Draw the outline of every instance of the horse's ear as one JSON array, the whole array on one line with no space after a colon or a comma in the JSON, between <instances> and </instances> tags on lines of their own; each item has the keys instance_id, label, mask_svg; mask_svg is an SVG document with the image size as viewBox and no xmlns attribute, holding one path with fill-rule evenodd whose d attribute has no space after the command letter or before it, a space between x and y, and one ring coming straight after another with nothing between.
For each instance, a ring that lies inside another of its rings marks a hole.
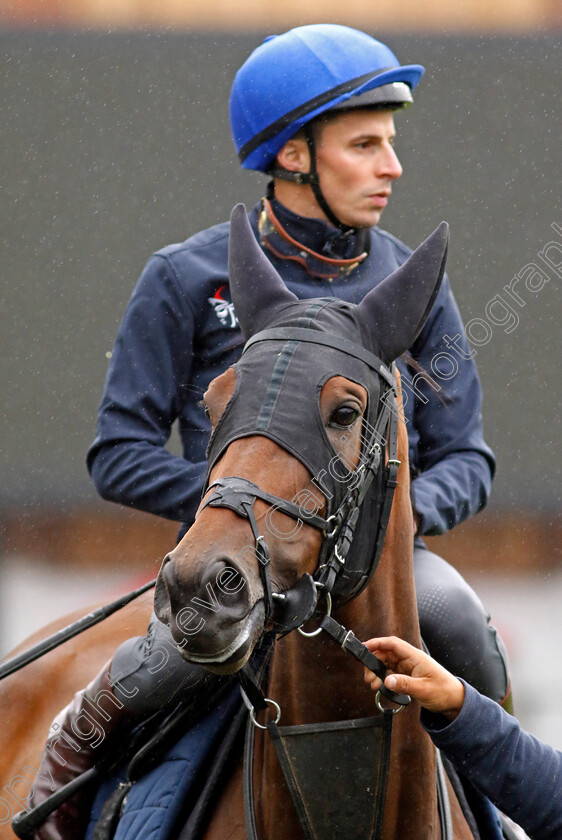
<instances>
[{"instance_id":1,"label":"horse's ear","mask_svg":"<svg viewBox=\"0 0 562 840\"><path fill-rule=\"evenodd\" d=\"M278 307L284 304L296 301L297 297L287 289L286 285L260 248L250 224L244 204L237 204L231 214L229 249L229 273L231 296L243 335L247 339L264 327Z\"/></svg>"},{"instance_id":2,"label":"horse's ear","mask_svg":"<svg viewBox=\"0 0 562 840\"><path fill-rule=\"evenodd\" d=\"M396 359L412 345L423 327L437 296L444 274L449 238L449 225L443 221L437 228L413 253L408 260L365 296L358 309L368 328L376 338L380 355L388 363Z\"/></svg>"}]
</instances>

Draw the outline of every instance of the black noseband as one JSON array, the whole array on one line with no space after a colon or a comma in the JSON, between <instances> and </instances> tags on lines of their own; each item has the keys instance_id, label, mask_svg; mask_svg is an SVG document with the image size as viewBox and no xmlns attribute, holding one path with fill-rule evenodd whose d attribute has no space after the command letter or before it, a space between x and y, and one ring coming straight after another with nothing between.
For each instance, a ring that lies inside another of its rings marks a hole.
<instances>
[{"instance_id":1,"label":"black noseband","mask_svg":"<svg viewBox=\"0 0 562 840\"><path fill-rule=\"evenodd\" d=\"M256 500L261 499L302 524L303 514L300 507L289 501L269 494L248 480L240 477L227 477L213 482L208 489L214 489L213 495L203 504L202 509L207 506L228 508L249 521L255 541L255 551L264 593L265 625L274 613L273 599L277 598L274 620L278 630L288 632L304 623L312 614L316 605L318 594L316 585L310 575L303 575L292 590L284 594L273 593L270 578L270 554L265 538L259 531L253 509ZM330 525L329 521L315 514L307 516L307 523L320 530L325 534Z\"/></svg>"}]
</instances>

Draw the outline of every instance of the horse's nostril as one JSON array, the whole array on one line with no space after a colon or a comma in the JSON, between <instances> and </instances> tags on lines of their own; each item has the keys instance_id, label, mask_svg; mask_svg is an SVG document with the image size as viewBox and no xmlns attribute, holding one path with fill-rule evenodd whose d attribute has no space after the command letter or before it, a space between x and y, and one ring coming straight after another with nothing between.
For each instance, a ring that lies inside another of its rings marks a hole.
<instances>
[{"instance_id":1,"label":"horse's nostril","mask_svg":"<svg viewBox=\"0 0 562 840\"><path fill-rule=\"evenodd\" d=\"M202 577L200 585L195 593L191 598L191 602L206 612L209 616L214 612L217 622L239 620L247 615L250 608L250 597L246 577L226 558L216 558L207 567Z\"/></svg>"},{"instance_id":2,"label":"horse's nostril","mask_svg":"<svg viewBox=\"0 0 562 840\"><path fill-rule=\"evenodd\" d=\"M161 570L161 575L165 584L172 611L175 612L182 608L184 598L184 589L179 578L177 563L171 560L171 558L166 558L163 566Z\"/></svg>"}]
</instances>

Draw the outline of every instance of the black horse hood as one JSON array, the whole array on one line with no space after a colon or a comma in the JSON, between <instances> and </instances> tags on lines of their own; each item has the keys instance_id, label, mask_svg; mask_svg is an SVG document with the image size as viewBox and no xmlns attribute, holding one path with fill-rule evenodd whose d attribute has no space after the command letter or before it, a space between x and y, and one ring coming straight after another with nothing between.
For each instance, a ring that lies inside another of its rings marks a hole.
<instances>
[{"instance_id":1,"label":"black horse hood","mask_svg":"<svg viewBox=\"0 0 562 840\"><path fill-rule=\"evenodd\" d=\"M320 411L320 394L323 386L333 376L340 375L363 386L368 394L367 421L373 424L376 420L381 385L377 372L365 361L342 351L339 347L313 343L316 333L319 339L336 336L335 343L341 346L346 341L351 347L360 346L352 305L339 301L321 298L306 302L304 309L299 302L284 305L275 322L275 329L288 336L268 338L268 330L256 334L256 342L249 345L236 365L236 384L234 393L214 431L208 450L209 469L233 440L256 434L268 437L298 458L315 477L326 471L336 455L326 433ZM345 475L349 472L341 461L336 469L338 474ZM343 488L331 487L333 494L338 498Z\"/></svg>"}]
</instances>

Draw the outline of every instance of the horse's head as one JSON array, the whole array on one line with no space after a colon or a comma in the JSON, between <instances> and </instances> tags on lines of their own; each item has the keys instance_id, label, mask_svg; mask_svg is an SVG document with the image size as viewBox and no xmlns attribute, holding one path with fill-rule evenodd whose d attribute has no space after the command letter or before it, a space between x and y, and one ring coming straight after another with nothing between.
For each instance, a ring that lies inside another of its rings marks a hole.
<instances>
[{"instance_id":1,"label":"horse's head","mask_svg":"<svg viewBox=\"0 0 562 840\"><path fill-rule=\"evenodd\" d=\"M341 568L346 598L356 593L365 580L364 570L354 570L341 556L355 505L382 483L387 430L392 424L395 379L389 365L412 344L422 327L437 295L444 270L448 233L444 223L417 250L408 261L355 305L331 298L298 300L287 288L258 246L242 205L237 206L231 219L230 276L232 299L247 343L240 362L213 381L203 399L213 428L208 454L209 468L205 493L194 525L164 561L156 584L155 607L187 659L225 673L242 667L266 626L276 621L293 627L315 591L308 576L316 572L317 583L330 590ZM377 497L368 518L376 520Z\"/></svg>"}]
</instances>

